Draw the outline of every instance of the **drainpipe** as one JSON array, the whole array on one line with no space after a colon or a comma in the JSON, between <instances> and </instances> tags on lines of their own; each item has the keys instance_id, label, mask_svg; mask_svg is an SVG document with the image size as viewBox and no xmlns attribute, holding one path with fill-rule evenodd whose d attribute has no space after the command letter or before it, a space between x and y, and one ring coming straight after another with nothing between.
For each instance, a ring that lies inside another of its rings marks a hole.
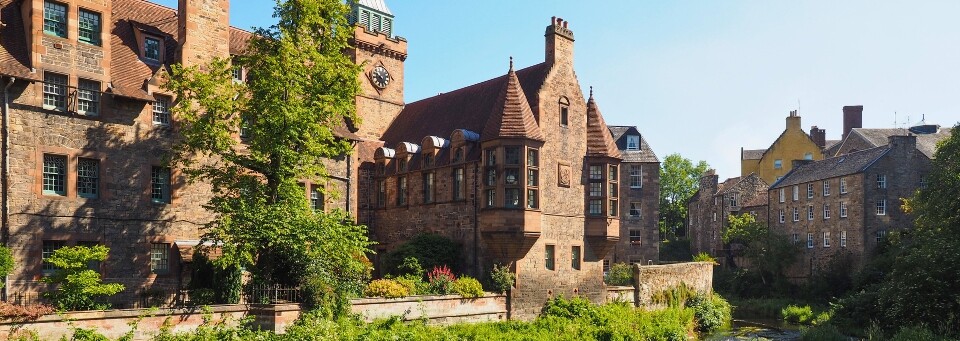
<instances>
[{"instance_id":1,"label":"drainpipe","mask_svg":"<svg viewBox=\"0 0 960 341\"><path fill-rule=\"evenodd\" d=\"M14 76L9 78L3 89L2 126L2 157L2 165L0 165L0 169L2 181L2 199L0 199L0 205L3 209L0 209L0 220L2 220L0 228L0 237L4 246L7 246L9 241L9 204L8 200L9 194L9 116L10 107L9 90L16 80ZM3 280L4 284L0 299L5 302L7 301L8 285L8 277L6 275Z\"/></svg>"},{"instance_id":2,"label":"drainpipe","mask_svg":"<svg viewBox=\"0 0 960 341\"><path fill-rule=\"evenodd\" d=\"M483 272L480 265L481 264L479 256L479 240L480 238L478 218L480 206L479 199L480 194L479 177L479 162L474 164L474 199L473 197L474 213L473 225L474 231L473 249L474 259L474 266L476 278L482 278Z\"/></svg>"}]
</instances>

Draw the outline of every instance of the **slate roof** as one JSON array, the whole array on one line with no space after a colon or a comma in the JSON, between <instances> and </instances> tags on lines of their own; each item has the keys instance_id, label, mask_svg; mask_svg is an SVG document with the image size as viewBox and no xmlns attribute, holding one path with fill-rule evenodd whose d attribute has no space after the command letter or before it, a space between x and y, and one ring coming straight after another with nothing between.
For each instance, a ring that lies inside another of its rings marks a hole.
<instances>
[{"instance_id":1,"label":"slate roof","mask_svg":"<svg viewBox=\"0 0 960 341\"><path fill-rule=\"evenodd\" d=\"M645 163L660 162L658 158L643 136L635 126L624 126L610 125L608 128L617 147L620 151L622 162L628 162ZM639 150L627 150L627 146L626 135L640 135L640 146Z\"/></svg>"},{"instance_id":2,"label":"slate roof","mask_svg":"<svg viewBox=\"0 0 960 341\"><path fill-rule=\"evenodd\" d=\"M144 0L112 0L112 23L106 23L102 26L110 29L110 37L104 41L110 44L112 56L110 82L112 86L108 92L121 96L149 100L153 98L144 89L144 83L162 67L167 67L175 61L177 47L178 21L177 10ZM3 38L0 44L0 74L18 77L26 77L30 69L30 59L27 47L28 42L20 14L21 1L11 0L0 0L0 21L8 24L1 32ZM136 38L136 29L160 36L164 42L164 60L168 65L153 65L144 63L139 56L139 48ZM231 26L229 33L230 54L238 54L242 52L252 33ZM31 78L38 79L35 73Z\"/></svg>"},{"instance_id":3,"label":"slate roof","mask_svg":"<svg viewBox=\"0 0 960 341\"><path fill-rule=\"evenodd\" d=\"M357 0L358 4L362 5L381 12L392 15L392 13L386 5L385 0Z\"/></svg>"},{"instance_id":4,"label":"slate roof","mask_svg":"<svg viewBox=\"0 0 960 341\"><path fill-rule=\"evenodd\" d=\"M883 146L859 151L827 159L808 163L795 168L785 175L782 179L771 186L771 189L780 188L813 181L838 177L862 172L891 149L887 146Z\"/></svg>"},{"instance_id":5,"label":"slate roof","mask_svg":"<svg viewBox=\"0 0 960 341\"><path fill-rule=\"evenodd\" d=\"M400 142L413 142L418 143L426 136L448 137L457 129L465 129L476 132L483 132L489 117L493 113L499 97L507 82L508 74L456 90L407 104L390 125L382 137L387 146L394 146ZM527 100L534 118L538 118L538 93L550 69L548 64L540 63L514 72L524 95Z\"/></svg>"},{"instance_id":6,"label":"slate roof","mask_svg":"<svg viewBox=\"0 0 960 341\"><path fill-rule=\"evenodd\" d=\"M766 149L758 149L756 150L742 150L742 152L741 159L748 160L760 160L765 152L766 152Z\"/></svg>"},{"instance_id":7,"label":"slate roof","mask_svg":"<svg viewBox=\"0 0 960 341\"><path fill-rule=\"evenodd\" d=\"M742 177L736 177L732 178L728 178L717 186L717 192L713 195L716 195L728 192L729 190L733 188L741 181Z\"/></svg>"},{"instance_id":8,"label":"slate roof","mask_svg":"<svg viewBox=\"0 0 960 341\"><path fill-rule=\"evenodd\" d=\"M595 101L591 87L591 91L587 106L587 156L603 156L616 158L620 158L620 152L613 140L611 134Z\"/></svg>"},{"instance_id":9,"label":"slate roof","mask_svg":"<svg viewBox=\"0 0 960 341\"><path fill-rule=\"evenodd\" d=\"M897 128L884 129L868 128L854 128L845 140L837 152L841 150L850 150L849 148L863 149L887 145L889 136L904 135L912 134L909 130ZM950 137L952 128L940 128L938 132L930 134L915 134L917 138L917 149L927 157L933 160L936 150L937 142ZM861 145L853 145L858 142Z\"/></svg>"},{"instance_id":10,"label":"slate roof","mask_svg":"<svg viewBox=\"0 0 960 341\"><path fill-rule=\"evenodd\" d=\"M481 136L484 141L500 138L528 138L544 142L544 137L532 113L532 109L523 92L511 62L511 67L507 75L506 81L493 107ZM443 136L449 136L450 132Z\"/></svg>"}]
</instances>

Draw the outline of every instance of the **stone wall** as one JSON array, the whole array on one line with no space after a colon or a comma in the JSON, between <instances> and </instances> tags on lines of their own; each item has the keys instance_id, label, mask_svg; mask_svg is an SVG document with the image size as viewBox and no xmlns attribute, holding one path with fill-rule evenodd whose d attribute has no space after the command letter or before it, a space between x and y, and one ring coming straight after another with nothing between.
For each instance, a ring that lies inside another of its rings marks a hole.
<instances>
[{"instance_id":1,"label":"stone wall","mask_svg":"<svg viewBox=\"0 0 960 341\"><path fill-rule=\"evenodd\" d=\"M659 292L672 289L683 284L699 292L712 293L713 268L714 264L706 262L691 262L674 264L647 266L634 265L634 285L637 289L635 304L639 306L651 306L653 296Z\"/></svg>"},{"instance_id":2,"label":"stone wall","mask_svg":"<svg viewBox=\"0 0 960 341\"><path fill-rule=\"evenodd\" d=\"M47 315L35 321L21 325L8 322L0 323L0 339L9 338L19 331L33 331L43 340L55 340L72 335L72 328L93 329L112 339L120 338L131 330L131 323L135 323L134 339L141 340L148 339L158 333L161 327L168 326L173 333L189 332L202 325L205 314L211 318L211 324L224 323L231 326L238 326L241 319L251 317L253 324L261 329L281 333L300 316L301 310L297 304L278 304L274 305L225 305L211 306L208 315L199 308L181 309L161 309L152 311L148 309L77 312L60 315ZM485 297L467 299L456 295L434 296L415 296L397 299L369 298L351 300L352 312L361 315L367 321L394 316L401 316L404 321L424 319L433 324L471 323L506 320L507 316L507 296L488 293Z\"/></svg>"}]
</instances>

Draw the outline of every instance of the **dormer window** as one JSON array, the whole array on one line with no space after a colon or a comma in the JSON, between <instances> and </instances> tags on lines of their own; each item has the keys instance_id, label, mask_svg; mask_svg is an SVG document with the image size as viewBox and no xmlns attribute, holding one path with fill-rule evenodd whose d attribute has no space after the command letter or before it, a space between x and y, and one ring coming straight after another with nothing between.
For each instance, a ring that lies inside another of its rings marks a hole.
<instances>
[{"instance_id":1,"label":"dormer window","mask_svg":"<svg viewBox=\"0 0 960 341\"><path fill-rule=\"evenodd\" d=\"M422 162L422 168L425 168L432 167L434 162L433 163L434 157L431 151L426 151L428 152L423 153Z\"/></svg>"},{"instance_id":2,"label":"dormer window","mask_svg":"<svg viewBox=\"0 0 960 341\"><path fill-rule=\"evenodd\" d=\"M67 37L66 31L67 23L67 8L64 4L52 1L44 1L44 23L43 25L44 33L63 38Z\"/></svg>"},{"instance_id":3,"label":"dormer window","mask_svg":"<svg viewBox=\"0 0 960 341\"><path fill-rule=\"evenodd\" d=\"M406 172L408 168L407 165L407 159L404 157L402 157L398 159L397 165L397 172Z\"/></svg>"},{"instance_id":4,"label":"dormer window","mask_svg":"<svg viewBox=\"0 0 960 341\"><path fill-rule=\"evenodd\" d=\"M457 147L454 153L453 162L454 163L459 163L464 161L464 147Z\"/></svg>"},{"instance_id":5,"label":"dormer window","mask_svg":"<svg viewBox=\"0 0 960 341\"><path fill-rule=\"evenodd\" d=\"M101 15L98 13L82 9L79 11L78 32L78 41L97 46L101 46Z\"/></svg>"},{"instance_id":6,"label":"dormer window","mask_svg":"<svg viewBox=\"0 0 960 341\"><path fill-rule=\"evenodd\" d=\"M640 136L636 135L628 135L627 138L627 150L639 150L640 148Z\"/></svg>"},{"instance_id":7,"label":"dormer window","mask_svg":"<svg viewBox=\"0 0 960 341\"><path fill-rule=\"evenodd\" d=\"M145 36L144 38L143 51L143 55L146 60L157 62L161 61L160 57L161 43L160 39L155 37Z\"/></svg>"}]
</instances>

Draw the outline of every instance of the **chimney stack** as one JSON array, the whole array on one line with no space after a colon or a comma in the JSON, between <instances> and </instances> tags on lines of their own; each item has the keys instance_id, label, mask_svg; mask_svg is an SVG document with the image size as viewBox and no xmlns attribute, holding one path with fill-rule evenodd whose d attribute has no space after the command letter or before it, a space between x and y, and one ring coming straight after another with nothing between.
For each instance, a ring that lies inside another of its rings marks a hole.
<instances>
[{"instance_id":1,"label":"chimney stack","mask_svg":"<svg viewBox=\"0 0 960 341\"><path fill-rule=\"evenodd\" d=\"M825 131L824 129L820 129L816 126L812 126L810 130L810 137L821 149L825 148L826 142Z\"/></svg>"},{"instance_id":2,"label":"chimney stack","mask_svg":"<svg viewBox=\"0 0 960 341\"><path fill-rule=\"evenodd\" d=\"M556 17L552 17L550 25L546 28L545 60L549 65L563 64L572 68L573 62L573 50L574 36L572 30L569 29L569 23L561 18Z\"/></svg>"},{"instance_id":3,"label":"chimney stack","mask_svg":"<svg viewBox=\"0 0 960 341\"><path fill-rule=\"evenodd\" d=\"M843 131L842 138L845 139L852 129L857 128L862 128L862 119L863 105L858 105L854 106L843 106Z\"/></svg>"},{"instance_id":4,"label":"chimney stack","mask_svg":"<svg viewBox=\"0 0 960 341\"><path fill-rule=\"evenodd\" d=\"M213 58L230 58L229 44L230 40L229 23L229 0L178 0L178 43L180 44L178 52L178 59L185 66L198 66L210 63Z\"/></svg>"},{"instance_id":5,"label":"chimney stack","mask_svg":"<svg viewBox=\"0 0 960 341\"><path fill-rule=\"evenodd\" d=\"M786 130L801 130L801 119L796 110L792 110L789 115L786 119Z\"/></svg>"}]
</instances>

